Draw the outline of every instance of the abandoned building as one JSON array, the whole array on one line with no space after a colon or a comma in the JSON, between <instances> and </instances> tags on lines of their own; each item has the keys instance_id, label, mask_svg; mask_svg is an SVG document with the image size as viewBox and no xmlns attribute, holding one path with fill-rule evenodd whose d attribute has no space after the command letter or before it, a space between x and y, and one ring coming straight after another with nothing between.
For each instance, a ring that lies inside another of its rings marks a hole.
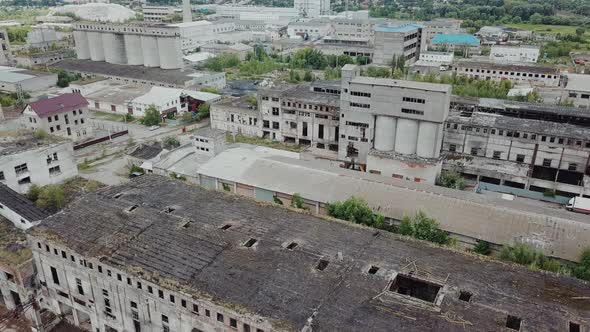
<instances>
[{"instance_id":1,"label":"abandoned building","mask_svg":"<svg viewBox=\"0 0 590 332\"><path fill-rule=\"evenodd\" d=\"M258 92L259 98L258 104L262 118L262 136L282 141L307 145L318 154L330 155L335 159L338 149L340 98L340 81L316 81L311 86L301 85L284 85L263 90Z\"/></svg>"},{"instance_id":2,"label":"abandoned building","mask_svg":"<svg viewBox=\"0 0 590 332\"><path fill-rule=\"evenodd\" d=\"M346 222L320 218L224 193L206 190L164 177L145 175L123 185L106 188L80 198L61 213L52 216L27 234L44 296L44 305L77 325L96 331L236 331L240 332L289 331L390 331L394 330L489 331L587 331L590 320L588 301L577 299L587 293L587 283L577 279L532 271L525 267L486 260Z\"/></svg>"},{"instance_id":3,"label":"abandoned building","mask_svg":"<svg viewBox=\"0 0 590 332\"><path fill-rule=\"evenodd\" d=\"M551 191L558 195L569 197L580 195L590 196L590 111L571 107L549 106L538 106L534 104L498 101L493 99L487 99L468 103L457 99L446 123L443 150L448 155L444 167L461 173L465 176L478 181L540 192Z\"/></svg>"},{"instance_id":4,"label":"abandoned building","mask_svg":"<svg viewBox=\"0 0 590 332\"><path fill-rule=\"evenodd\" d=\"M338 159L352 165L358 164L361 170L365 169L369 172L419 182L433 183L440 172L442 165L440 154L443 132L443 124L449 112L451 92L451 85L366 77L360 76L359 66L347 65L342 68L342 84L340 126L340 139Z\"/></svg>"}]
</instances>

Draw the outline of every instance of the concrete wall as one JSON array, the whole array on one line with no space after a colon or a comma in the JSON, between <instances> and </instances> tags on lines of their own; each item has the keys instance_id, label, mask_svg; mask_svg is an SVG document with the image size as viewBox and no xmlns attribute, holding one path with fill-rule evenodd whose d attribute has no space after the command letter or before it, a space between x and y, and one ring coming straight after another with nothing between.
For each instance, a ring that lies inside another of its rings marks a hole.
<instances>
[{"instance_id":1,"label":"concrete wall","mask_svg":"<svg viewBox=\"0 0 590 332\"><path fill-rule=\"evenodd\" d=\"M28 129L42 129L49 134L62 137L74 141L79 141L94 137L94 131L89 119L89 115L87 107L84 107L71 112L65 112L48 117L43 118L39 118L36 113L27 106L23 112L21 119L22 127Z\"/></svg>"},{"instance_id":2,"label":"concrete wall","mask_svg":"<svg viewBox=\"0 0 590 332\"><path fill-rule=\"evenodd\" d=\"M25 230L40 223L40 220L28 220L16 212L12 210L7 206L3 204L0 196L0 216L2 216L13 223L15 227L20 229Z\"/></svg>"},{"instance_id":3,"label":"concrete wall","mask_svg":"<svg viewBox=\"0 0 590 332\"><path fill-rule=\"evenodd\" d=\"M5 179L4 184L16 191L23 194L27 192L31 184L35 184L40 186L59 183L74 176L78 175L78 171L76 163L73 156L73 148L71 143L64 142L62 143L39 147L40 148L26 150L20 153L5 155L0 157L0 171L4 172ZM16 174L15 167L22 164L27 164L28 171ZM61 173L49 174L49 168L60 166ZM59 159L48 164L48 156L52 156L56 152ZM27 178L31 179L29 183L17 183Z\"/></svg>"},{"instance_id":4,"label":"concrete wall","mask_svg":"<svg viewBox=\"0 0 590 332\"><path fill-rule=\"evenodd\" d=\"M16 82L0 82L0 90L10 92L17 92L16 84L21 84L23 91L28 92L33 92L42 91L56 86L57 82L57 74L44 74L39 76L24 80Z\"/></svg>"},{"instance_id":5,"label":"concrete wall","mask_svg":"<svg viewBox=\"0 0 590 332\"><path fill-rule=\"evenodd\" d=\"M234 133L239 133L245 136L252 137L258 137L260 134L260 127L262 122L260 114L256 111L252 111L251 114L246 114L243 109L225 104L211 104L210 119L212 128Z\"/></svg>"}]
</instances>

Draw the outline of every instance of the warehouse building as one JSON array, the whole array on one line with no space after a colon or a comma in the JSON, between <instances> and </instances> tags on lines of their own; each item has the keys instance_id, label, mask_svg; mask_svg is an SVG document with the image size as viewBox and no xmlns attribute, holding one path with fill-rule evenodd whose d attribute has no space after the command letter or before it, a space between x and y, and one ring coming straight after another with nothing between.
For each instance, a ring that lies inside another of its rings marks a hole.
<instances>
[{"instance_id":1,"label":"warehouse building","mask_svg":"<svg viewBox=\"0 0 590 332\"><path fill-rule=\"evenodd\" d=\"M418 59L421 47L422 31L422 26L414 24L407 24L396 26L389 26L385 25L376 27L375 30L373 63L381 65L390 65L394 55L397 57L402 57L409 63L416 61Z\"/></svg>"},{"instance_id":2,"label":"warehouse building","mask_svg":"<svg viewBox=\"0 0 590 332\"><path fill-rule=\"evenodd\" d=\"M29 70L13 67L8 67L0 66L0 91L15 93L20 89L25 92L33 92L45 90L57 85L57 74L53 73Z\"/></svg>"},{"instance_id":3,"label":"warehouse building","mask_svg":"<svg viewBox=\"0 0 590 332\"><path fill-rule=\"evenodd\" d=\"M590 315L584 304L574 298L584 293L586 286L583 281L537 272L450 251L348 223L334 222L218 192L199 189L165 177L146 175L129 183L84 196L61 213L48 218L28 236L47 307L78 325L87 326L94 331L155 330L187 332L225 330L247 331L304 330L362 330L370 325L373 331L385 331L410 329L479 330L563 329L574 325L585 329ZM544 295L558 291L560 302ZM404 316L392 315L391 311L404 312ZM462 322L477 322L476 327Z\"/></svg>"},{"instance_id":4,"label":"warehouse building","mask_svg":"<svg viewBox=\"0 0 590 332\"><path fill-rule=\"evenodd\" d=\"M509 80L515 83L529 83L535 85L551 87L556 87L560 85L561 76L558 68L528 65L497 64L488 62L466 61L460 61L456 63L454 70L456 74L484 80Z\"/></svg>"},{"instance_id":5,"label":"warehouse building","mask_svg":"<svg viewBox=\"0 0 590 332\"><path fill-rule=\"evenodd\" d=\"M564 89L564 96L562 96L562 100L571 100L574 106L590 108L590 75L586 74L566 74L566 81Z\"/></svg>"}]
</instances>

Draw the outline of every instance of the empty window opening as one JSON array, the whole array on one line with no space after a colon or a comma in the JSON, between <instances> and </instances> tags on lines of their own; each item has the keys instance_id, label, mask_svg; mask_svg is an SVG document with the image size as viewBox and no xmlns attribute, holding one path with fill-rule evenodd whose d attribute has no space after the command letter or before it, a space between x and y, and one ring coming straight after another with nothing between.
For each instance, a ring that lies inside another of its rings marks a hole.
<instances>
[{"instance_id":1,"label":"empty window opening","mask_svg":"<svg viewBox=\"0 0 590 332\"><path fill-rule=\"evenodd\" d=\"M130 212L134 211L137 207L138 209L138 205L134 205L126 209L126 212Z\"/></svg>"},{"instance_id":2,"label":"empty window opening","mask_svg":"<svg viewBox=\"0 0 590 332\"><path fill-rule=\"evenodd\" d=\"M321 271L325 270L329 264L329 261L322 259L321 258L316 267L316 268Z\"/></svg>"},{"instance_id":3,"label":"empty window opening","mask_svg":"<svg viewBox=\"0 0 590 332\"><path fill-rule=\"evenodd\" d=\"M223 230L227 230L233 226L230 224L226 224L222 226L221 229Z\"/></svg>"},{"instance_id":4,"label":"empty window opening","mask_svg":"<svg viewBox=\"0 0 590 332\"><path fill-rule=\"evenodd\" d=\"M373 275L377 273L379 269L379 267L375 266L371 266L368 271L369 274L373 274Z\"/></svg>"},{"instance_id":5,"label":"empty window opening","mask_svg":"<svg viewBox=\"0 0 590 332\"><path fill-rule=\"evenodd\" d=\"M253 245L257 243L257 239L251 238L249 240L244 243L244 246L249 248L253 246Z\"/></svg>"},{"instance_id":6,"label":"empty window opening","mask_svg":"<svg viewBox=\"0 0 590 332\"><path fill-rule=\"evenodd\" d=\"M409 276L403 275L398 274L393 282L390 287L390 291L420 299L421 300L429 302L434 303L441 287L441 286L436 284L414 278Z\"/></svg>"},{"instance_id":7,"label":"empty window opening","mask_svg":"<svg viewBox=\"0 0 590 332\"><path fill-rule=\"evenodd\" d=\"M506 327L513 330L519 331L521 326L521 319L515 316L509 315L507 317L506 323Z\"/></svg>"},{"instance_id":8,"label":"empty window opening","mask_svg":"<svg viewBox=\"0 0 590 332\"><path fill-rule=\"evenodd\" d=\"M569 322L569 332L579 332L581 331L581 327L579 323L571 322Z\"/></svg>"},{"instance_id":9,"label":"empty window opening","mask_svg":"<svg viewBox=\"0 0 590 332\"><path fill-rule=\"evenodd\" d=\"M292 250L294 249L299 245L296 242L292 242L286 247L288 250Z\"/></svg>"},{"instance_id":10,"label":"empty window opening","mask_svg":"<svg viewBox=\"0 0 590 332\"><path fill-rule=\"evenodd\" d=\"M460 291L459 299L466 302L470 302L471 296L472 298L472 293L467 291Z\"/></svg>"}]
</instances>

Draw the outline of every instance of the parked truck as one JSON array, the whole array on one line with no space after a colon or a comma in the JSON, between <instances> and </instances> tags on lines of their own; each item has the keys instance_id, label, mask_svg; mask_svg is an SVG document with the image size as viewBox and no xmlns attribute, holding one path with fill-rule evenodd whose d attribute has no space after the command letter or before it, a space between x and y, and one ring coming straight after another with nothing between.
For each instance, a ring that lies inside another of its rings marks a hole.
<instances>
[{"instance_id":1,"label":"parked truck","mask_svg":"<svg viewBox=\"0 0 590 332\"><path fill-rule=\"evenodd\" d=\"M569 200L567 206L566 204L566 209L572 211L582 213L590 214L590 198L581 197L577 196L578 197L574 197Z\"/></svg>"}]
</instances>

